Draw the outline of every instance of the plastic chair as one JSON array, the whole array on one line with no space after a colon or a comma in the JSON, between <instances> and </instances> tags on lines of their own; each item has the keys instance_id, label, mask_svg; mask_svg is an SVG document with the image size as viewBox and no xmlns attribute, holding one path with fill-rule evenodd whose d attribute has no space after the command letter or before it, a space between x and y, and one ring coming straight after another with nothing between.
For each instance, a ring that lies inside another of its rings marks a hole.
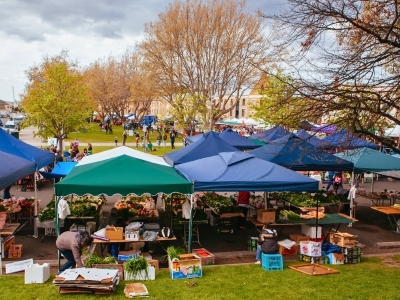
<instances>
[{"instance_id":1,"label":"plastic chair","mask_svg":"<svg viewBox=\"0 0 400 300\"><path fill-rule=\"evenodd\" d=\"M266 254L262 253L262 268L267 271L279 270L283 270L283 262L282 255L278 254Z\"/></svg>"}]
</instances>

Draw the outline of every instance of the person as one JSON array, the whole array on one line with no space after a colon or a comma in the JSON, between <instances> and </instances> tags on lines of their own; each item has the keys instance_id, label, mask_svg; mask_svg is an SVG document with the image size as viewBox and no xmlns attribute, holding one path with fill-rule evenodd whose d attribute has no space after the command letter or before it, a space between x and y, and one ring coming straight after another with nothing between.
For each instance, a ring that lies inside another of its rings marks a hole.
<instances>
[{"instance_id":1,"label":"person","mask_svg":"<svg viewBox=\"0 0 400 300\"><path fill-rule=\"evenodd\" d=\"M112 134L113 134L112 124L109 124L108 127L109 133Z\"/></svg>"},{"instance_id":2,"label":"person","mask_svg":"<svg viewBox=\"0 0 400 300\"><path fill-rule=\"evenodd\" d=\"M12 197L10 192L11 186L11 185L7 187L6 187L3 192L3 199L11 199Z\"/></svg>"},{"instance_id":3,"label":"person","mask_svg":"<svg viewBox=\"0 0 400 300\"><path fill-rule=\"evenodd\" d=\"M164 147L165 149L166 145L167 137L167 133L164 133L163 139Z\"/></svg>"},{"instance_id":4,"label":"person","mask_svg":"<svg viewBox=\"0 0 400 300\"><path fill-rule=\"evenodd\" d=\"M246 229L245 224L246 226L246 217L247 215L250 202L250 192L246 191L241 191L238 193L238 197L237 204L239 208L242 212L244 216L239 218L239 225L240 229Z\"/></svg>"},{"instance_id":5,"label":"person","mask_svg":"<svg viewBox=\"0 0 400 300\"><path fill-rule=\"evenodd\" d=\"M153 145L151 141L149 140L147 145L147 149L151 151L153 151Z\"/></svg>"},{"instance_id":6,"label":"person","mask_svg":"<svg viewBox=\"0 0 400 300\"><path fill-rule=\"evenodd\" d=\"M118 140L117 136L116 135L114 140L115 142L115 146L117 146Z\"/></svg>"},{"instance_id":7,"label":"person","mask_svg":"<svg viewBox=\"0 0 400 300\"><path fill-rule=\"evenodd\" d=\"M137 150L139 147L140 136L139 133L136 133L135 139L136 145Z\"/></svg>"},{"instance_id":8,"label":"person","mask_svg":"<svg viewBox=\"0 0 400 300\"><path fill-rule=\"evenodd\" d=\"M83 155L84 156L88 156L89 155L88 152L87 148L84 148Z\"/></svg>"},{"instance_id":9,"label":"person","mask_svg":"<svg viewBox=\"0 0 400 300\"><path fill-rule=\"evenodd\" d=\"M63 162L63 155L62 157L61 152L59 149L56 153L55 160L56 163L61 162Z\"/></svg>"},{"instance_id":10,"label":"person","mask_svg":"<svg viewBox=\"0 0 400 300\"><path fill-rule=\"evenodd\" d=\"M156 137L157 141L157 145L159 149L161 144L162 138L162 136L160 131L158 131L157 138Z\"/></svg>"},{"instance_id":11,"label":"person","mask_svg":"<svg viewBox=\"0 0 400 300\"><path fill-rule=\"evenodd\" d=\"M332 185L334 181L335 172L333 171L328 171L328 184L326 188L326 191L330 191L329 190Z\"/></svg>"},{"instance_id":12,"label":"person","mask_svg":"<svg viewBox=\"0 0 400 300\"><path fill-rule=\"evenodd\" d=\"M277 254L279 250L278 244L277 241L277 234L276 230L268 229L268 224L267 224L265 225L264 225L261 232L260 233L257 243L258 243L256 253L256 264L261 264L261 253L268 254Z\"/></svg>"},{"instance_id":13,"label":"person","mask_svg":"<svg viewBox=\"0 0 400 300\"><path fill-rule=\"evenodd\" d=\"M175 144L176 133L173 129L171 133L170 132L171 147L173 149L175 149L174 142Z\"/></svg>"},{"instance_id":14,"label":"person","mask_svg":"<svg viewBox=\"0 0 400 300\"><path fill-rule=\"evenodd\" d=\"M92 144L90 143L88 143L88 154L91 155L92 155L93 151L92 148Z\"/></svg>"},{"instance_id":15,"label":"person","mask_svg":"<svg viewBox=\"0 0 400 300\"><path fill-rule=\"evenodd\" d=\"M79 232L65 231L57 238L56 243L57 248L67 261L59 270L58 275L62 272L70 268L76 268L74 267L82 268L83 264L81 258L82 253L82 249L91 245L93 238L91 238L87 232Z\"/></svg>"},{"instance_id":16,"label":"person","mask_svg":"<svg viewBox=\"0 0 400 300\"><path fill-rule=\"evenodd\" d=\"M341 184L335 182L332 186L332 188L331 192L336 195L343 195L347 198L349 191L344 188L343 187Z\"/></svg>"},{"instance_id":17,"label":"person","mask_svg":"<svg viewBox=\"0 0 400 300\"><path fill-rule=\"evenodd\" d=\"M74 144L78 149L79 147L79 141L77 137L74 142Z\"/></svg>"},{"instance_id":18,"label":"person","mask_svg":"<svg viewBox=\"0 0 400 300\"><path fill-rule=\"evenodd\" d=\"M128 133L128 131L126 130L124 130L123 135L123 145L124 147L127 139Z\"/></svg>"},{"instance_id":19,"label":"person","mask_svg":"<svg viewBox=\"0 0 400 300\"><path fill-rule=\"evenodd\" d=\"M106 134L108 134L108 124L105 124L104 127Z\"/></svg>"}]
</instances>

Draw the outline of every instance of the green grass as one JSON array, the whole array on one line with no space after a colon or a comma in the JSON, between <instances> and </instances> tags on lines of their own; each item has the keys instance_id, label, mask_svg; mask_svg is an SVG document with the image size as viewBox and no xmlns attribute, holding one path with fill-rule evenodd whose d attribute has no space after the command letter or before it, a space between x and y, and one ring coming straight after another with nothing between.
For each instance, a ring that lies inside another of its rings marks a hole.
<instances>
[{"instance_id":1,"label":"green grass","mask_svg":"<svg viewBox=\"0 0 400 300\"><path fill-rule=\"evenodd\" d=\"M286 262L284 271L266 272L261 267L253 264L246 265L206 267L203 270L203 277L194 279L198 284L193 287L187 287L187 280L171 280L168 270L161 270L156 272L156 280L144 282L149 291L151 299L263 299L327 299L331 300L352 299L399 299L398 282L400 269L383 264L379 258L362 259L362 263L353 265L340 265L328 266L340 271L339 274L320 276L309 276L289 269ZM2 276L1 299L33 299L37 300L58 299L72 299L76 300L87 299L126 299L123 292L126 281L120 282L116 291L112 296L104 296L71 294L59 295L57 287L53 286L51 279L46 284L38 284L24 285L24 276ZM289 264L299 264L299 262L292 262Z\"/></svg>"}]
</instances>

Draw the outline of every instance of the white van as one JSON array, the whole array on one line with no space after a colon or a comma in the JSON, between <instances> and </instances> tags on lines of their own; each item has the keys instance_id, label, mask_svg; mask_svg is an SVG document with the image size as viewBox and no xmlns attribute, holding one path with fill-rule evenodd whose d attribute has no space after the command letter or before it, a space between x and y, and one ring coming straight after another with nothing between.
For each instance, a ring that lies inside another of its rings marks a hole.
<instances>
[{"instance_id":1,"label":"white van","mask_svg":"<svg viewBox=\"0 0 400 300\"><path fill-rule=\"evenodd\" d=\"M13 118L13 119L16 125L17 124L18 124L22 122L25 118L25 116L23 115L15 115Z\"/></svg>"},{"instance_id":2,"label":"white van","mask_svg":"<svg viewBox=\"0 0 400 300\"><path fill-rule=\"evenodd\" d=\"M18 131L17 127L15 123L15 121L7 121L5 124L3 129L9 132L14 132Z\"/></svg>"}]
</instances>

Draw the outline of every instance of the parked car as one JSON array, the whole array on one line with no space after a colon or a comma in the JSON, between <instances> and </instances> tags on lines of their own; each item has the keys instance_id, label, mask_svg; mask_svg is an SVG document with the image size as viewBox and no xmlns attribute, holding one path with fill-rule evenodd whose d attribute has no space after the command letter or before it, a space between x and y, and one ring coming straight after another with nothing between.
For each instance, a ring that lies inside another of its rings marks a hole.
<instances>
[{"instance_id":1,"label":"parked car","mask_svg":"<svg viewBox=\"0 0 400 300\"><path fill-rule=\"evenodd\" d=\"M14 121L7 121L6 124L5 124L3 129L11 133L11 132L15 132L18 131L18 127L15 123Z\"/></svg>"}]
</instances>

